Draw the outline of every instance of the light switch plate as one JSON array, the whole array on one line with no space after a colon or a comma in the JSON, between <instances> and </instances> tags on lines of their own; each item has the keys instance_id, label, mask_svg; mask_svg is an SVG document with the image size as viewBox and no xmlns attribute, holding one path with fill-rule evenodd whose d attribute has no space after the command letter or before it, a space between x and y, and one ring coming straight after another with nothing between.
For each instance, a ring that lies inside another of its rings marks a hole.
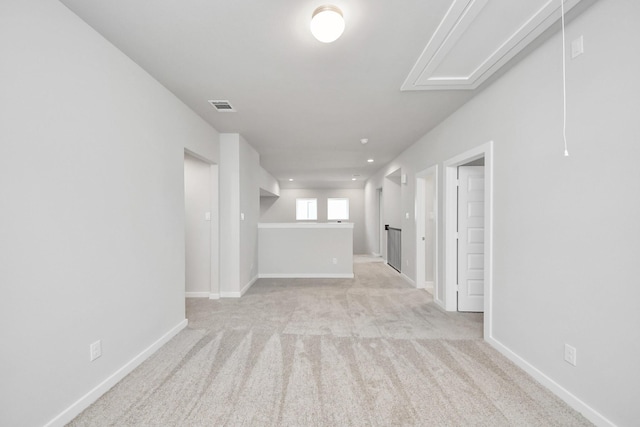
<instances>
[{"instance_id":1,"label":"light switch plate","mask_svg":"<svg viewBox=\"0 0 640 427\"><path fill-rule=\"evenodd\" d=\"M571 42L571 57L572 59L584 53L584 41L583 36L581 36Z\"/></svg>"}]
</instances>

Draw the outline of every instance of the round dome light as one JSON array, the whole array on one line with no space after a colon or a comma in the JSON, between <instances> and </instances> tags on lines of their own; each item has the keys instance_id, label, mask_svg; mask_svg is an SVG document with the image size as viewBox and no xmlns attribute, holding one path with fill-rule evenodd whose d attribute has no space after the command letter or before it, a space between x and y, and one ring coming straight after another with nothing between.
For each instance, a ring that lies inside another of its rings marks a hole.
<instances>
[{"instance_id":1,"label":"round dome light","mask_svg":"<svg viewBox=\"0 0 640 427\"><path fill-rule=\"evenodd\" d=\"M344 19L341 11L338 7L331 5L325 5L319 7L313 12L310 27L310 29L315 38L321 42L326 43L330 43L338 39L344 31L345 25Z\"/></svg>"}]
</instances>

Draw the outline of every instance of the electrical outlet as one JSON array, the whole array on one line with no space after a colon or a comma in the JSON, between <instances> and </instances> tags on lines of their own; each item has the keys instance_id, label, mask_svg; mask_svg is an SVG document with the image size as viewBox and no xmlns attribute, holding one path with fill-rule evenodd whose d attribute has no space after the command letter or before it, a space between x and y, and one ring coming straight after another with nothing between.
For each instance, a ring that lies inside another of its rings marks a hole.
<instances>
[{"instance_id":1,"label":"electrical outlet","mask_svg":"<svg viewBox=\"0 0 640 427\"><path fill-rule=\"evenodd\" d=\"M564 356L565 361L570 364L574 366L577 366L577 352L576 348L570 345L565 343Z\"/></svg>"},{"instance_id":2,"label":"electrical outlet","mask_svg":"<svg viewBox=\"0 0 640 427\"><path fill-rule=\"evenodd\" d=\"M90 345L90 361L93 361L101 356L101 341L99 340Z\"/></svg>"}]
</instances>

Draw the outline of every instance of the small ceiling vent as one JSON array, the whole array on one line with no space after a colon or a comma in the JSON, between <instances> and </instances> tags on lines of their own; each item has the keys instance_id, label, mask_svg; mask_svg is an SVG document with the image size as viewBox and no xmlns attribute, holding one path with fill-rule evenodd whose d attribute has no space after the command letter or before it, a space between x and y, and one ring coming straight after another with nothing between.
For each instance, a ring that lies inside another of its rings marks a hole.
<instances>
[{"instance_id":1,"label":"small ceiling vent","mask_svg":"<svg viewBox=\"0 0 640 427\"><path fill-rule=\"evenodd\" d=\"M210 100L208 101L217 111L222 112L236 112L236 111L227 100Z\"/></svg>"}]
</instances>

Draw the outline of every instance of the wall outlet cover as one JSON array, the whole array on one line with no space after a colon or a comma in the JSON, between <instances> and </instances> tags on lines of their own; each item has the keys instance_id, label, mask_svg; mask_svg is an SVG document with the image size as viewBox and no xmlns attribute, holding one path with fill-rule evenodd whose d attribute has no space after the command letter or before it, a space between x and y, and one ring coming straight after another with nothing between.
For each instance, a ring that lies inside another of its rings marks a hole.
<instances>
[{"instance_id":1,"label":"wall outlet cover","mask_svg":"<svg viewBox=\"0 0 640 427\"><path fill-rule=\"evenodd\" d=\"M576 348L568 344L565 344L564 354L564 358L566 362L574 366L577 366L577 352Z\"/></svg>"},{"instance_id":2,"label":"wall outlet cover","mask_svg":"<svg viewBox=\"0 0 640 427\"><path fill-rule=\"evenodd\" d=\"M94 361L95 360L101 356L101 341L99 340L89 345L91 346L90 347L90 361Z\"/></svg>"}]
</instances>

